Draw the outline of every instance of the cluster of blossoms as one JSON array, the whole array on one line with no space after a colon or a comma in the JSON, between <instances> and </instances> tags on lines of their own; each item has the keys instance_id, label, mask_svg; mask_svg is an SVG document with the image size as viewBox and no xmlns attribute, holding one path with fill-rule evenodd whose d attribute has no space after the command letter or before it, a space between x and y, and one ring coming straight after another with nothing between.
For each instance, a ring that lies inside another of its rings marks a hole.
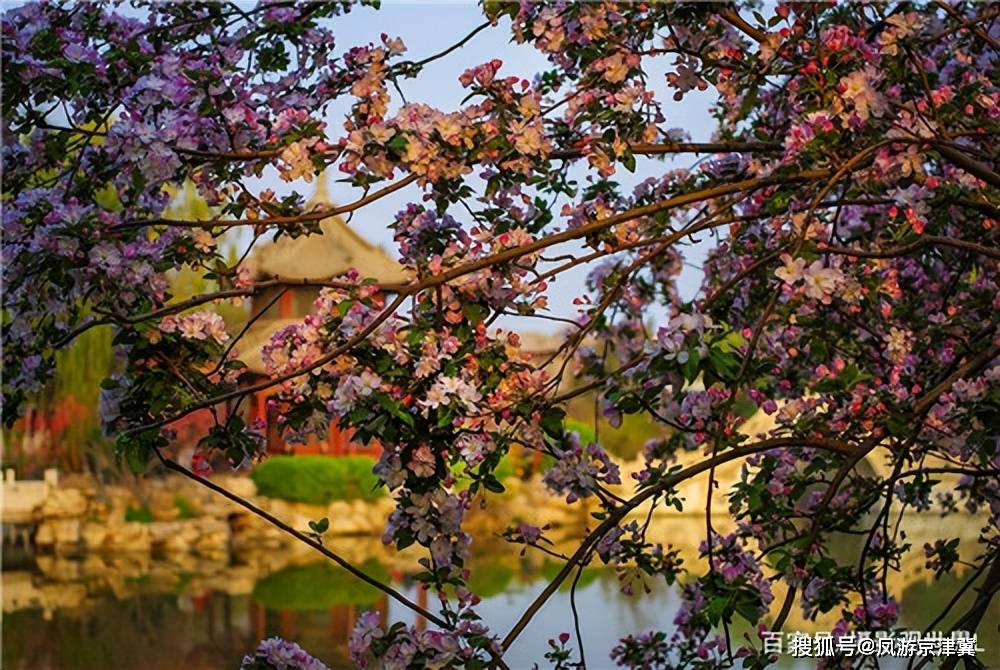
<instances>
[{"instance_id":1,"label":"cluster of blossoms","mask_svg":"<svg viewBox=\"0 0 1000 670\"><path fill-rule=\"evenodd\" d=\"M327 666L307 653L298 644L277 638L270 638L260 642L255 652L244 657L239 670L328 670Z\"/></svg>"},{"instance_id":2,"label":"cluster of blossoms","mask_svg":"<svg viewBox=\"0 0 1000 670\"><path fill-rule=\"evenodd\" d=\"M382 540L401 548L416 543L427 548L430 555L423 562L434 583L464 578L471 538L462 528L463 518L471 503L470 491L451 491L457 476L472 478L473 487L494 490L501 484L491 474L524 417L519 414L518 401L538 391L546 376L523 362L516 335L499 331L488 337L484 323L475 324L466 317L455 321L453 329L429 328L419 312L411 322L395 316L382 320L383 297L373 286L360 284L357 289L323 289L309 317L276 333L263 350L264 362L275 376L313 365L314 375L286 380L275 400L290 403L282 418L292 431L323 430L323 417L337 416L342 426L355 429L355 440L380 440L383 450L375 472L396 498L397 507L388 521ZM329 344L345 340L368 328L371 332L363 345L331 358ZM426 315L435 316L437 304L427 303ZM389 408L392 417L388 422L382 412ZM458 310L470 315L467 303Z\"/></svg>"},{"instance_id":3,"label":"cluster of blossoms","mask_svg":"<svg viewBox=\"0 0 1000 670\"><path fill-rule=\"evenodd\" d=\"M106 3L91 3L71 11L60 5L28 3L3 13L5 88L10 92L3 123L5 319L5 369L12 372L40 339L67 341L87 327L95 308L139 323L170 303L169 272L185 265L215 268L218 255L203 233L189 236L183 227L154 228L145 221L162 215L169 199L167 186L189 177L206 200L231 215L243 212L224 196L239 179L258 170L253 159L280 154L284 147L321 132L322 126L304 119L301 109L315 108L334 91L326 82L341 64L329 58L334 39L318 20L340 13L347 6L333 3L319 10L287 9L283 22L272 18L253 31L234 9L149 6L141 18L125 15ZM279 74L287 39L294 34L301 68ZM64 264L38 273L31 269L42 250ZM215 21L222 27L209 43L199 40L201 24ZM215 155L247 156L247 164L206 160ZM45 380L54 367L47 355L35 371ZM259 66L255 75L243 68L249 58ZM289 110L298 110L296 124L288 123Z\"/></svg>"},{"instance_id":4,"label":"cluster of blossoms","mask_svg":"<svg viewBox=\"0 0 1000 670\"><path fill-rule=\"evenodd\" d=\"M803 293L806 298L817 300L824 304L830 304L833 295L837 292L844 282L843 274L835 268L824 267L823 261L817 260L807 264L806 260L800 257L793 259L789 254L783 254L781 259L785 265L775 271L775 275L785 282L785 286L791 291L798 289Z\"/></svg>"},{"instance_id":5,"label":"cluster of blossoms","mask_svg":"<svg viewBox=\"0 0 1000 670\"><path fill-rule=\"evenodd\" d=\"M670 641L673 652L696 667L712 667L712 663L717 663L721 653L726 647L725 639L715 634L716 627L723 621L728 622L734 612L749 620L755 620L767 612L773 597L769 582L752 552L748 550L745 540L736 534L725 536L714 535L711 543L704 541L700 548L701 554L709 558L710 572L684 586L681 606L674 619L676 631ZM724 601L730 607L719 607Z\"/></svg>"},{"instance_id":6,"label":"cluster of blossoms","mask_svg":"<svg viewBox=\"0 0 1000 670\"><path fill-rule=\"evenodd\" d=\"M453 567L462 565L468 554L471 537L461 530L463 517L469 506L469 499L467 493L449 494L441 489L426 493L412 493L404 496L405 504L401 504L391 515L383 535L383 541L387 543L409 544L415 541L429 548L433 565L426 559L421 559L429 569L450 571ZM394 459L390 456L382 458L382 466ZM414 459L421 458L419 447L414 455ZM417 476L421 476L421 472L414 472Z\"/></svg>"},{"instance_id":7,"label":"cluster of blossoms","mask_svg":"<svg viewBox=\"0 0 1000 670\"><path fill-rule=\"evenodd\" d=\"M623 668L637 669L667 667L671 658L670 647L668 643L666 634L660 631L648 631L634 635L629 635L621 640L611 651L611 659Z\"/></svg>"},{"instance_id":8,"label":"cluster of blossoms","mask_svg":"<svg viewBox=\"0 0 1000 670\"><path fill-rule=\"evenodd\" d=\"M437 213L420 206L411 204L397 214L393 227L403 260L420 277L438 275L466 264L497 255L503 251L529 245L535 238L520 225L495 232L477 225L466 230L450 215ZM485 307L498 310L515 309L523 314L546 308L547 282L534 280L531 276L538 259L530 254L519 258L516 264L503 267L492 267L465 274L441 288L435 299L450 324L456 324L466 319L469 304L480 303Z\"/></svg>"},{"instance_id":9,"label":"cluster of blossoms","mask_svg":"<svg viewBox=\"0 0 1000 670\"><path fill-rule=\"evenodd\" d=\"M544 474L544 483L552 492L566 496L566 502L571 503L594 494L604 484L616 485L621 484L619 468L601 446L595 443L581 445L578 433L569 433L567 443L558 448L555 454L557 458L556 463Z\"/></svg>"},{"instance_id":10,"label":"cluster of blossoms","mask_svg":"<svg viewBox=\"0 0 1000 670\"><path fill-rule=\"evenodd\" d=\"M683 568L679 551L670 547L666 549L659 543L647 541L648 525L634 520L622 526L613 527L596 543L594 550L604 563L613 565L618 577L622 593L630 596L635 594L638 586L646 593L651 592L651 579L662 580L672 585Z\"/></svg>"},{"instance_id":11,"label":"cluster of blossoms","mask_svg":"<svg viewBox=\"0 0 1000 670\"><path fill-rule=\"evenodd\" d=\"M403 52L401 43L388 42L382 47L371 47L353 52L354 61L368 64L366 75L352 87L352 93L360 100L345 123L346 136L339 142L344 156L338 168L358 179L389 178L398 166L421 178L421 183L456 183L472 171L468 158L471 154L483 166L496 166L505 171L526 175L551 152L552 146L545 130L541 113L542 94L532 89L530 83L517 77L496 78L501 61L494 60L467 71L459 78L462 84L472 89L471 97L483 98L482 102L449 113L422 103L406 103L391 117L386 116L388 60Z\"/></svg>"},{"instance_id":12,"label":"cluster of blossoms","mask_svg":"<svg viewBox=\"0 0 1000 670\"><path fill-rule=\"evenodd\" d=\"M352 633L348 645L352 660L358 668L383 668L387 670L404 670L417 667L448 668L479 667L488 662L490 653L496 654L500 653L499 643L488 637L488 631L475 615L461 617L462 611L471 615L471 608L479 600L462 589L459 598L460 621L451 631L419 630L415 627L398 623L386 629L382 628L378 612L368 612L361 615Z\"/></svg>"},{"instance_id":13,"label":"cluster of blossoms","mask_svg":"<svg viewBox=\"0 0 1000 670\"><path fill-rule=\"evenodd\" d=\"M697 355L703 357L707 355L709 350L704 340L706 329L711 329L712 325L711 318L700 314L682 314L672 317L667 325L659 327L657 334L657 341L662 349L662 356L668 360L675 360L683 366L690 358L690 350L694 351Z\"/></svg>"},{"instance_id":14,"label":"cluster of blossoms","mask_svg":"<svg viewBox=\"0 0 1000 670\"><path fill-rule=\"evenodd\" d=\"M219 344L223 344L230 339L223 318L217 313L205 311L199 311L178 316L167 316L159 323L158 330L162 333L176 333L185 339L194 340L213 340Z\"/></svg>"},{"instance_id":15,"label":"cluster of blossoms","mask_svg":"<svg viewBox=\"0 0 1000 670\"><path fill-rule=\"evenodd\" d=\"M515 527L508 527L503 534L504 539L513 543L521 543L527 546L522 550L522 556L527 550L528 546L542 544L551 544L551 541L544 537L544 532L550 527L547 525L542 527L536 526L526 523L522 523Z\"/></svg>"},{"instance_id":16,"label":"cluster of blossoms","mask_svg":"<svg viewBox=\"0 0 1000 670\"><path fill-rule=\"evenodd\" d=\"M533 77L515 76L498 58L466 69L454 84L469 95L455 110L394 97L400 83L451 52L410 62L398 37L338 50L328 22L349 4L144 5L141 19L120 14L113 3L23 5L4 13L3 132L4 414L9 423L53 374L56 349L95 325L113 325L121 372L104 383L106 423L126 461L139 466L171 444L172 422L247 394L222 318L197 306L262 294L242 262L231 267L219 249L222 234L237 225L286 236L317 232L318 221L295 190L278 197L254 181L268 170L295 185L332 166L363 194L356 208L414 182L421 194L395 217L395 242L413 281L395 298L357 271L330 280L307 317L277 332L261 353L285 435L324 431L333 417L359 440L384 447L375 472L396 500L384 540L427 549L420 579L439 594L446 627L434 632L363 619L350 645L355 662L365 667L482 667L503 653L479 619L467 589L470 536L462 526L474 500L503 491L497 467L515 444L553 457L543 482L565 500L596 499L602 521L583 548L615 566L633 591L630 569L671 581L680 568L674 553L625 517L641 504L678 505L677 483L722 463L743 461L728 503L737 530L704 544L704 572L684 585L675 631L624 638L611 654L622 665L718 668L740 657L760 661L753 641L736 651L717 632L739 617L756 626L775 609L778 629L794 602L775 608L771 582L783 582L806 616L838 615L841 634L892 626L899 610L881 575L898 566L906 542L881 530L893 507L982 512L978 543L931 543L927 560L941 574L969 563L1000 580L1000 449L995 432L1000 404L1000 213L994 144L1000 130L999 23L981 6L911 3L904 6L780 3L760 14L734 4L600 3L485 3L489 25L542 52L550 66ZM567 399L557 389L571 375L598 395L605 422L614 429L635 413L661 431L647 446L631 497L610 454L565 429ZM525 354L519 336L494 325L501 316L548 316L548 296L560 273L590 266L577 317L549 367ZM677 101L710 90L717 133L702 144L669 127L664 91ZM231 417L214 424L199 446L239 464L259 453L259 430ZM212 209L208 223L170 218L169 194L185 181ZM169 288L173 272L209 270L217 291L179 301ZM301 650L269 640L247 667L281 667ZM650 157L681 153L711 154L687 169L667 169ZM541 529L528 525L507 534L510 541L541 548ZM856 557L830 551L842 532L864 539ZM354 101L341 126L329 123L328 105L347 96ZM696 294L679 290L679 277L696 265L703 278ZM546 652L557 665L570 662L565 639ZM706 456L700 467L673 465L682 454Z\"/></svg>"},{"instance_id":17,"label":"cluster of blossoms","mask_svg":"<svg viewBox=\"0 0 1000 670\"><path fill-rule=\"evenodd\" d=\"M394 225L396 238L402 260L409 265L417 266L421 262L430 263L435 262L437 256L442 256L450 250L469 244L469 239L457 221L448 214L441 215L411 203L406 209L398 213ZM440 267L441 260L435 263Z\"/></svg>"}]
</instances>

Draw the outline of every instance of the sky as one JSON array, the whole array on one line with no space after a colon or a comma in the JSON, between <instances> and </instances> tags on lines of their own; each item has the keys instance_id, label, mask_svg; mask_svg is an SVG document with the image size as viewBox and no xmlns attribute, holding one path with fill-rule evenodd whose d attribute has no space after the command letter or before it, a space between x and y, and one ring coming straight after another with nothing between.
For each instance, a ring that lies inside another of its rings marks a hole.
<instances>
[{"instance_id":1,"label":"sky","mask_svg":"<svg viewBox=\"0 0 1000 670\"><path fill-rule=\"evenodd\" d=\"M349 14L332 19L338 54L355 45L379 41L382 33L402 38L407 47L406 59L418 60L442 50L457 42L485 20L480 7L472 2L384 2L379 10L357 6ZM530 80L538 72L549 67L546 58L531 46L511 43L510 21L505 17L498 26L478 33L463 47L444 58L429 64L417 78L400 82L408 102L422 102L446 111L458 109L467 92L457 80L466 68L497 58L504 61L499 76L516 75ZM665 103L666 127L686 129L693 141L708 141L714 129L714 121L708 111L715 98L709 93L692 92L681 102L674 102L661 71L650 72L650 84ZM420 192L415 184L359 210L350 222L361 235L391 251L394 247L390 224L408 202L419 201ZM577 312L571 301L581 293L587 269L582 267L564 275L550 285L550 308L553 315L572 318ZM690 165L696 157L689 155L666 161L639 158L635 175L621 169L614 178L627 187L676 167ZM679 282L682 297L691 299L700 284L699 265L709 246L704 243L686 249L686 266ZM335 182L339 175L331 171L328 188L331 199L340 204L356 200L361 193L349 185ZM284 184L273 174L262 179L262 186L284 193L293 188L304 194L311 194L315 187L304 183ZM332 138L340 135L343 116L349 108L350 100L332 105L327 132ZM536 319L531 322L531 330L548 331L559 327L554 322ZM393 100L390 113L401 104L397 94ZM582 183L585 172L582 168L573 175ZM560 249L560 253L574 250L571 246ZM526 328L522 319L519 328Z\"/></svg>"}]
</instances>

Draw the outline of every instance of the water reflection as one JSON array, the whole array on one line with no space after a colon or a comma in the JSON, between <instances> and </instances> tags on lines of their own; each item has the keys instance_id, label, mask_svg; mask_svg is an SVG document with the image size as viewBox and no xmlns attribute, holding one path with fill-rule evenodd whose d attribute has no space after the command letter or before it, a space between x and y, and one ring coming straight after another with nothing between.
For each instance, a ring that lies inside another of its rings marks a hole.
<instances>
[{"instance_id":1,"label":"water reflection","mask_svg":"<svg viewBox=\"0 0 1000 670\"><path fill-rule=\"evenodd\" d=\"M42 556L32 568L4 571L3 667L12 670L212 670L238 667L240 658L261 639L275 634L298 641L333 668L350 667L346 639L361 611L377 610L385 620L418 622L413 613L328 562L315 562L309 554L277 553L265 563L249 563L236 556L227 561L207 562L112 558L98 562L94 556L65 561ZM595 670L610 666L608 651L624 634L653 628L668 629L679 604L677 589L655 584L650 595L622 596L613 572L589 567L582 574L575 599L582 618L588 666ZM484 598L479 611L496 631L506 631L559 568L556 561L537 554L520 557L515 548L500 544L482 548L473 561L472 588ZM563 587L543 609L515 645L507 658L513 669L528 668L540 660L548 639L572 628L568 587ZM352 553L370 575L390 581L414 600L426 604L425 595L410 580L412 558L387 553L374 538L338 539L338 545L353 544ZM921 630L945 605L962 582L956 577L933 582L916 581L904 591L902 626ZM985 667L1000 667L996 609L984 621L980 637ZM827 630L830 622L797 622L793 628ZM780 668L809 669L815 663L787 661ZM747 629L735 627L732 635L739 640ZM901 667L883 662L881 668ZM960 613L967 600L953 610Z\"/></svg>"}]
</instances>

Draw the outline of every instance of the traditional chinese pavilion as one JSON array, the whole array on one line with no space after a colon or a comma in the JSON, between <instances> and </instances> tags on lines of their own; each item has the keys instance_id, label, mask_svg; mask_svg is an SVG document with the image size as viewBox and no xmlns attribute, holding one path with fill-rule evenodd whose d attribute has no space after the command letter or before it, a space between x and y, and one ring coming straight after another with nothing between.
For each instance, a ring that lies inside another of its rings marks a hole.
<instances>
[{"instance_id":1,"label":"traditional chinese pavilion","mask_svg":"<svg viewBox=\"0 0 1000 670\"><path fill-rule=\"evenodd\" d=\"M283 237L257 248L249 261L256 281L279 279L294 283L322 282L338 277L352 269L383 284L398 284L407 281L406 270L382 249L363 238L340 216L333 216L320 221L321 233L295 238ZM240 357L248 366L254 380L264 378L265 372L261 349L279 329L299 321L310 312L320 289L314 286L296 286L288 289L271 305L282 289L277 287L266 290L254 297L250 312L251 317L261 314L241 340L238 351ZM267 426L268 452L321 453L336 455L355 453L367 453L370 449L351 441L350 433L332 423L328 436L311 436L305 445L286 445L282 439L278 416L281 408L267 402L269 390L254 395L250 419L263 419ZM309 209L332 208L321 176L317 191L308 204Z\"/></svg>"},{"instance_id":2,"label":"traditional chinese pavilion","mask_svg":"<svg viewBox=\"0 0 1000 670\"><path fill-rule=\"evenodd\" d=\"M320 221L321 234L295 238L283 237L257 248L249 261L256 282L279 278L292 284L326 281L340 276L353 268L385 285L397 285L409 281L407 271L384 250L364 239L341 216L333 216ZM242 338L237 351L241 360L246 363L252 376L250 383L266 378L261 349L279 329L298 322L311 311L320 289L314 286L293 286L277 297L282 289L277 287L266 290L255 296L250 311L251 318L260 315ZM250 411L250 420L263 419L267 426L267 448L269 453L313 453L341 455L376 451L379 447L366 447L351 440L350 431L340 429L334 421L327 436L311 436L306 444L287 445L281 437L280 406L267 402L271 391L256 393ZM543 360L558 349L561 338L550 334L523 332L521 336L522 348ZM321 175L316 193L308 204L308 209L333 208L325 187L325 180Z\"/></svg>"}]
</instances>

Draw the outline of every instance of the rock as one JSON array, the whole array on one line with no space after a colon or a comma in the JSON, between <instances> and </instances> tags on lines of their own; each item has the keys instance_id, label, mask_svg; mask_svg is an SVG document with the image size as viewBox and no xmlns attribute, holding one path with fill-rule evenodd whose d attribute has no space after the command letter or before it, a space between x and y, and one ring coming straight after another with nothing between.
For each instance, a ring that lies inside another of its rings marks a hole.
<instances>
[{"instance_id":1,"label":"rock","mask_svg":"<svg viewBox=\"0 0 1000 670\"><path fill-rule=\"evenodd\" d=\"M35 537L35 545L46 547L74 548L79 544L81 537L81 525L78 519L47 519L38 526Z\"/></svg>"},{"instance_id":2,"label":"rock","mask_svg":"<svg viewBox=\"0 0 1000 670\"><path fill-rule=\"evenodd\" d=\"M149 530L152 548L157 551L169 555L186 553L192 550L199 534L197 529L192 521L169 521L165 522L155 522L146 524Z\"/></svg>"},{"instance_id":3,"label":"rock","mask_svg":"<svg viewBox=\"0 0 1000 670\"><path fill-rule=\"evenodd\" d=\"M109 531L104 544L106 548L130 552L148 552L153 544L148 524L136 522L126 522L119 525L108 526Z\"/></svg>"},{"instance_id":4,"label":"rock","mask_svg":"<svg viewBox=\"0 0 1000 670\"><path fill-rule=\"evenodd\" d=\"M150 540L154 549L164 554L173 556L193 552L198 554L215 556L228 553L229 543L231 534L228 523L220 520L204 518L164 522L154 522L147 525L150 532Z\"/></svg>"},{"instance_id":5,"label":"rock","mask_svg":"<svg viewBox=\"0 0 1000 670\"><path fill-rule=\"evenodd\" d=\"M187 576L197 574L201 566L201 561L192 553L185 551L165 554L161 560L171 568L177 576L177 583L183 581L185 590L188 589L189 582Z\"/></svg>"},{"instance_id":6,"label":"rock","mask_svg":"<svg viewBox=\"0 0 1000 670\"><path fill-rule=\"evenodd\" d=\"M79 489L71 488L64 489L52 489L41 506L39 512L42 518L70 518L82 516L86 512L87 506L86 500Z\"/></svg>"},{"instance_id":7,"label":"rock","mask_svg":"<svg viewBox=\"0 0 1000 670\"><path fill-rule=\"evenodd\" d=\"M172 491L160 489L154 492L150 497L149 503L148 507L154 519L160 522L166 522L176 520L180 512L175 502L176 495Z\"/></svg>"},{"instance_id":8,"label":"rock","mask_svg":"<svg viewBox=\"0 0 1000 670\"><path fill-rule=\"evenodd\" d=\"M358 518L354 516L344 516L331 520L329 534L342 536L355 535L363 532L364 524L359 522Z\"/></svg>"},{"instance_id":9,"label":"rock","mask_svg":"<svg viewBox=\"0 0 1000 670\"><path fill-rule=\"evenodd\" d=\"M70 559L57 555L38 555L36 558L36 564L39 570L48 580L63 581L75 581L81 578L81 563L77 560Z\"/></svg>"},{"instance_id":10,"label":"rock","mask_svg":"<svg viewBox=\"0 0 1000 670\"><path fill-rule=\"evenodd\" d=\"M263 498L256 502L261 509L281 519L288 519L294 512L291 503L277 498ZM253 517L257 516L247 512Z\"/></svg>"},{"instance_id":11,"label":"rock","mask_svg":"<svg viewBox=\"0 0 1000 670\"><path fill-rule=\"evenodd\" d=\"M81 537L85 547L89 550L95 550L103 547L108 535L108 526L102 523L89 522L82 524L81 533Z\"/></svg>"},{"instance_id":12,"label":"rock","mask_svg":"<svg viewBox=\"0 0 1000 670\"><path fill-rule=\"evenodd\" d=\"M252 554L264 548L274 549L284 545L288 536L265 520L253 515L246 514L235 518L232 523L232 541L235 549L246 549L243 553Z\"/></svg>"},{"instance_id":13,"label":"rock","mask_svg":"<svg viewBox=\"0 0 1000 670\"><path fill-rule=\"evenodd\" d=\"M194 543L194 549L200 556L215 556L228 554L231 535L229 525L223 521L212 519L204 519L199 521L197 528L199 534Z\"/></svg>"},{"instance_id":14,"label":"rock","mask_svg":"<svg viewBox=\"0 0 1000 670\"><path fill-rule=\"evenodd\" d=\"M225 475L213 477L213 481L239 497L246 499L254 497L257 492L256 486L252 480L248 477L244 476Z\"/></svg>"},{"instance_id":15,"label":"rock","mask_svg":"<svg viewBox=\"0 0 1000 670\"><path fill-rule=\"evenodd\" d=\"M109 569L105 553L85 553L80 564L81 575L85 578L93 578L105 575Z\"/></svg>"},{"instance_id":16,"label":"rock","mask_svg":"<svg viewBox=\"0 0 1000 670\"><path fill-rule=\"evenodd\" d=\"M391 502L388 506L376 503L368 506L367 511L367 533L374 535L381 535L387 523L388 518L394 508Z\"/></svg>"},{"instance_id":17,"label":"rock","mask_svg":"<svg viewBox=\"0 0 1000 670\"><path fill-rule=\"evenodd\" d=\"M102 500L106 516L98 518L102 518L112 525L117 525L125 522L127 510L130 506L134 508L139 506L130 492L121 487L107 487L102 496Z\"/></svg>"},{"instance_id":18,"label":"rock","mask_svg":"<svg viewBox=\"0 0 1000 670\"><path fill-rule=\"evenodd\" d=\"M111 516L112 509L110 503L104 499L93 499L89 501L87 511L87 519L93 522L100 522L102 525L107 523Z\"/></svg>"},{"instance_id":19,"label":"rock","mask_svg":"<svg viewBox=\"0 0 1000 670\"><path fill-rule=\"evenodd\" d=\"M39 524L35 532L34 541L34 545L41 547L49 547L55 544L55 521L45 521Z\"/></svg>"},{"instance_id":20,"label":"rock","mask_svg":"<svg viewBox=\"0 0 1000 670\"><path fill-rule=\"evenodd\" d=\"M328 534L333 535L347 535L357 532L355 517L355 513L350 504L344 501L336 501L331 503L325 512L325 516L329 519L330 523Z\"/></svg>"}]
</instances>

